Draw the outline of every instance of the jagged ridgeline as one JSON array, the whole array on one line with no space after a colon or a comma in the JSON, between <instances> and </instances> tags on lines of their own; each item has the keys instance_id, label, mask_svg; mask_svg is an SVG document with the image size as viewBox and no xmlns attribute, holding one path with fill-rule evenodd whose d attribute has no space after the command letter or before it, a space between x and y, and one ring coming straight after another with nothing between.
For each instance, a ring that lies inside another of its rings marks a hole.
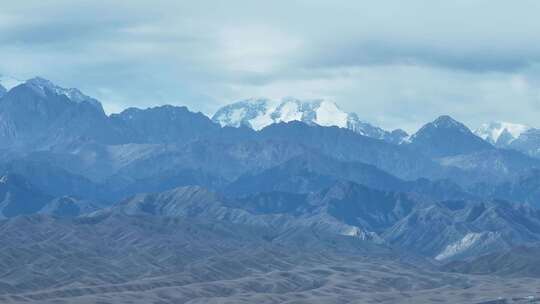
<instances>
[{"instance_id":1,"label":"jagged ridgeline","mask_svg":"<svg viewBox=\"0 0 540 304\"><path fill-rule=\"evenodd\" d=\"M365 298L365 302L424 303L453 299L457 302L512 296L519 297L540 285L539 272L535 267L540 238L540 142L537 128L502 122L489 123L474 131L448 115L442 115L410 135L399 129L391 131L374 126L328 100L250 99L223 106L211 118L183 107L167 105L144 109L130 108L115 114L106 114L100 102L76 89L66 89L40 77L22 82L2 76L0 83L0 303L338 303Z\"/></svg>"}]
</instances>

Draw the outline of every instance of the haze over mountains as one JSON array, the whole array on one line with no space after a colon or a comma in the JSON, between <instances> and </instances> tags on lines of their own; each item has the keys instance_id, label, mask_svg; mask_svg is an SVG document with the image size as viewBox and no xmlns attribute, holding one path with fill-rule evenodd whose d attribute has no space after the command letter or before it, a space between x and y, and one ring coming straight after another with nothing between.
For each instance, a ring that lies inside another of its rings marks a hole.
<instances>
[{"instance_id":1,"label":"haze over mountains","mask_svg":"<svg viewBox=\"0 0 540 304\"><path fill-rule=\"evenodd\" d=\"M384 294L388 303L396 300L396 291L410 292L412 299L430 299L442 285L449 294L469 293L480 300L487 290L498 290L500 283L475 277L474 273L539 276L537 271L524 272L510 267L532 258L540 238L540 142L537 129L514 124L492 123L474 131L449 116L440 116L410 135L401 130L386 131L361 120L357 114L343 112L336 104L324 100L304 101L291 98L275 101L264 99L245 100L223 107L211 118L183 107L166 105L147 109L129 108L117 114L106 115L100 102L76 89L66 89L39 77L17 85L0 87L0 238L5 247L0 256L0 299L5 302L38 301L42 303L107 301L119 303L141 300L185 303L203 298L219 303L226 296L242 301L311 303L320 294L323 303L339 302L339 294L349 289L344 284L354 279L355 290L367 298L370 287ZM392 278L368 265L375 260L389 265ZM504 254L525 247L533 249L523 250L515 263ZM361 270L373 271L373 281L362 281ZM490 265L504 264L504 271L493 271ZM320 273L335 276L337 281L323 279ZM350 276L343 277L342 267L350 267ZM269 280L257 285L261 276ZM456 297L454 304L467 298Z\"/></svg>"}]
</instances>

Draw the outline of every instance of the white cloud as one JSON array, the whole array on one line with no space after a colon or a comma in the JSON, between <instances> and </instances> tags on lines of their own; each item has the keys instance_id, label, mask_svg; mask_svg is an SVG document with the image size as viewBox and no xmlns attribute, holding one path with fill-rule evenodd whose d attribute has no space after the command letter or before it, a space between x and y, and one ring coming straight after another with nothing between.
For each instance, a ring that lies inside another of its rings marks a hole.
<instances>
[{"instance_id":1,"label":"white cloud","mask_svg":"<svg viewBox=\"0 0 540 304\"><path fill-rule=\"evenodd\" d=\"M285 64L289 63L290 57L294 51L298 50L302 45L301 41L282 32L266 27L252 27L248 28L226 28L220 31L219 40L219 46L222 64L232 72L273 73L283 68Z\"/></svg>"}]
</instances>

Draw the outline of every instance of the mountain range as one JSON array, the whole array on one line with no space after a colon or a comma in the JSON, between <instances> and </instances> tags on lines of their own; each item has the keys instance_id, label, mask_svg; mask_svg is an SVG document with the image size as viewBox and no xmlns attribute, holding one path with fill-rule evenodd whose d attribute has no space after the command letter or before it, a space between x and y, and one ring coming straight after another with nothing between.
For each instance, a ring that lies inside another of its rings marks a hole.
<instances>
[{"instance_id":1,"label":"mountain range","mask_svg":"<svg viewBox=\"0 0 540 304\"><path fill-rule=\"evenodd\" d=\"M300 121L309 125L330 126L335 126L348 129L365 136L383 140L393 143L401 143L408 137L407 133L401 129L397 129L390 132L360 120L357 114L345 112L334 103L326 100L302 100L291 98L285 98L280 101L275 101L267 99L250 99L236 102L221 108L213 115L212 120L222 126L237 127L243 126L259 130L272 124L282 122Z\"/></svg>"},{"instance_id":2,"label":"mountain range","mask_svg":"<svg viewBox=\"0 0 540 304\"><path fill-rule=\"evenodd\" d=\"M180 106L165 105L146 109L131 108L108 116L99 101L74 88L66 89L40 77L23 82L12 81L0 87L0 242L0 302L80 303L141 303L145 301L171 303L223 302L225 296L236 302L340 303L341 294L395 303L403 292L410 293L412 302L428 302L438 297L436 290L462 304L468 296L479 300L506 285L490 279L492 275L540 277L536 270L520 270L533 260L540 237L540 143L537 129L509 123L490 123L474 131L448 115L439 116L410 135L401 130L388 131L360 120L359 115L341 110L335 103L325 100L251 99L233 103L218 110L212 118ZM520 289L507 292L521 297ZM360 275L366 271L373 276L369 279ZM490 278L476 278L479 273Z\"/></svg>"}]
</instances>

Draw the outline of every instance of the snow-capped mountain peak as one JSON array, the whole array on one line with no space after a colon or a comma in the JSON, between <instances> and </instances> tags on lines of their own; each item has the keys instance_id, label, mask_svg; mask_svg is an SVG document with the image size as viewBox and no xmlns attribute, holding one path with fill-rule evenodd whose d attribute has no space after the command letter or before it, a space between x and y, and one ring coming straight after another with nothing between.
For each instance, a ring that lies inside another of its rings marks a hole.
<instances>
[{"instance_id":1,"label":"snow-capped mountain peak","mask_svg":"<svg viewBox=\"0 0 540 304\"><path fill-rule=\"evenodd\" d=\"M335 103L324 100L308 100L306 101L293 98L285 98L279 101L261 98L255 99L248 99L231 104L219 109L213 117L213 120L224 126L238 127L245 126L258 130L274 123L296 121L301 121L310 124L315 124L323 126L330 126L347 127L348 116L349 114L341 110Z\"/></svg>"},{"instance_id":2,"label":"snow-capped mountain peak","mask_svg":"<svg viewBox=\"0 0 540 304\"><path fill-rule=\"evenodd\" d=\"M461 128L463 125L448 115L442 115L432 122L435 127L448 128Z\"/></svg>"},{"instance_id":3,"label":"snow-capped mountain peak","mask_svg":"<svg viewBox=\"0 0 540 304\"><path fill-rule=\"evenodd\" d=\"M334 102L322 99L304 100L288 97L278 101L262 98L239 101L223 107L216 112L212 119L216 122L223 126L237 127L244 126L259 130L274 123L296 121L301 121L307 124L325 126L335 126L349 129L362 135L397 143L399 143L404 139L396 137L402 133L392 133L371 125L360 120L357 114L353 113L348 113L343 110Z\"/></svg>"},{"instance_id":4,"label":"snow-capped mountain peak","mask_svg":"<svg viewBox=\"0 0 540 304\"><path fill-rule=\"evenodd\" d=\"M340 109L335 103L324 100L311 100L303 101L292 98L285 98L283 100L272 114L274 121L279 122L302 121L309 124L315 124L323 126L336 126L344 128L347 126L348 116L349 114Z\"/></svg>"},{"instance_id":5,"label":"snow-capped mountain peak","mask_svg":"<svg viewBox=\"0 0 540 304\"><path fill-rule=\"evenodd\" d=\"M523 133L531 129L531 127L525 125L499 121L488 123L483 124L476 130L474 132L476 135L493 144L497 144L499 141L504 139L505 143L498 143L501 144L506 144L511 142L519 137Z\"/></svg>"},{"instance_id":6,"label":"snow-capped mountain peak","mask_svg":"<svg viewBox=\"0 0 540 304\"><path fill-rule=\"evenodd\" d=\"M88 103L92 105L101 109L101 103L95 99L84 94L76 88L63 88L46 79L40 77L36 77L26 81L25 84L29 86L39 94L45 96L46 96L46 91L48 91L58 95L63 95L72 101L78 103Z\"/></svg>"},{"instance_id":7,"label":"snow-capped mountain peak","mask_svg":"<svg viewBox=\"0 0 540 304\"><path fill-rule=\"evenodd\" d=\"M434 132L437 130L441 131L446 130L453 130L465 134L471 133L469 129L465 125L458 121L447 115L442 115L433 121L424 125L414 134L410 138L411 141L413 141L419 137Z\"/></svg>"},{"instance_id":8,"label":"snow-capped mountain peak","mask_svg":"<svg viewBox=\"0 0 540 304\"><path fill-rule=\"evenodd\" d=\"M243 126L250 127L256 130L261 129L270 124L274 123L271 117L271 114L275 108L274 102L268 99L260 98L255 98L251 99L243 100L223 107L216 112L213 117L213 120L222 126L239 127Z\"/></svg>"}]
</instances>

